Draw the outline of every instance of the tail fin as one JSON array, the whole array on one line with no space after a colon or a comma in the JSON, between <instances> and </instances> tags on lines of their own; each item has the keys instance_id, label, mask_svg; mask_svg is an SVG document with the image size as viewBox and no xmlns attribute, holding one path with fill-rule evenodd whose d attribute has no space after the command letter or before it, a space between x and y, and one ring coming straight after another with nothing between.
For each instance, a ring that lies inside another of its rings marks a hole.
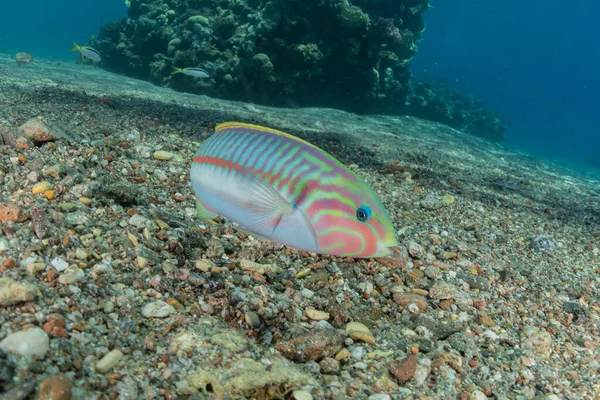
<instances>
[{"instance_id":1,"label":"tail fin","mask_svg":"<svg viewBox=\"0 0 600 400\"><path fill-rule=\"evenodd\" d=\"M81 49L81 47L75 43L73 43L73 47L72 47L71 51L76 51L80 49Z\"/></svg>"},{"instance_id":2,"label":"tail fin","mask_svg":"<svg viewBox=\"0 0 600 400\"><path fill-rule=\"evenodd\" d=\"M182 68L174 67L173 68L173 72L172 70L171 75L173 75L179 73L183 70Z\"/></svg>"}]
</instances>

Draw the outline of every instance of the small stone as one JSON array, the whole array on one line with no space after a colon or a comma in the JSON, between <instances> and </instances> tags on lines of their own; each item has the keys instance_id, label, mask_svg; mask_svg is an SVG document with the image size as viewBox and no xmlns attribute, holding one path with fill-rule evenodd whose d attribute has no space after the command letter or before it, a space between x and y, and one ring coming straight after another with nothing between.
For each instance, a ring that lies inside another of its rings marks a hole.
<instances>
[{"instance_id":1,"label":"small stone","mask_svg":"<svg viewBox=\"0 0 600 400\"><path fill-rule=\"evenodd\" d=\"M496 324L488 315L484 314L479 318L477 319L477 323L481 325L493 326L497 325Z\"/></svg>"},{"instance_id":2,"label":"small stone","mask_svg":"<svg viewBox=\"0 0 600 400\"><path fill-rule=\"evenodd\" d=\"M203 272L208 272L212 270L215 266L210 260L203 259L199 259L195 261L195 265L196 269L198 269Z\"/></svg>"},{"instance_id":3,"label":"small stone","mask_svg":"<svg viewBox=\"0 0 600 400\"><path fill-rule=\"evenodd\" d=\"M32 193L35 194L41 194L45 192L53 189L53 187L51 183L47 181L41 181L43 182L36 183L32 188Z\"/></svg>"},{"instance_id":4,"label":"small stone","mask_svg":"<svg viewBox=\"0 0 600 400\"><path fill-rule=\"evenodd\" d=\"M62 203L58 204L58 208L62 211L66 213L69 213L74 211L77 209L77 205L73 203L67 202L66 203Z\"/></svg>"},{"instance_id":5,"label":"small stone","mask_svg":"<svg viewBox=\"0 0 600 400\"><path fill-rule=\"evenodd\" d=\"M374 344L376 340L370 331L368 327L361 323L357 322L349 322L346 327L346 331L349 337L355 340L360 340L369 343Z\"/></svg>"},{"instance_id":6,"label":"small stone","mask_svg":"<svg viewBox=\"0 0 600 400\"><path fill-rule=\"evenodd\" d=\"M9 242L8 240L4 238L0 238L0 252L4 252L8 250L10 247Z\"/></svg>"},{"instance_id":7,"label":"small stone","mask_svg":"<svg viewBox=\"0 0 600 400\"><path fill-rule=\"evenodd\" d=\"M482 392L478 390L474 390L469 397L469 400L487 400L487 396Z\"/></svg>"},{"instance_id":8,"label":"small stone","mask_svg":"<svg viewBox=\"0 0 600 400\"><path fill-rule=\"evenodd\" d=\"M411 293L395 293L393 296L394 302L404 308L408 307L413 303L417 308L417 312L423 312L427 310L428 306L427 300L423 296Z\"/></svg>"},{"instance_id":9,"label":"small stone","mask_svg":"<svg viewBox=\"0 0 600 400\"><path fill-rule=\"evenodd\" d=\"M329 357L325 357L319 364L321 373L326 374L338 374L340 370L340 363L336 359Z\"/></svg>"},{"instance_id":10,"label":"small stone","mask_svg":"<svg viewBox=\"0 0 600 400\"><path fill-rule=\"evenodd\" d=\"M310 308L305 311L305 312L308 317L312 320L317 321L324 320L328 320L330 317L329 313Z\"/></svg>"},{"instance_id":11,"label":"small stone","mask_svg":"<svg viewBox=\"0 0 600 400\"><path fill-rule=\"evenodd\" d=\"M375 352L370 352L366 355L368 359L378 360L379 359L389 356L393 354L393 351L373 351Z\"/></svg>"},{"instance_id":12,"label":"small stone","mask_svg":"<svg viewBox=\"0 0 600 400\"><path fill-rule=\"evenodd\" d=\"M140 214L136 214L132 216L128 222L131 225L139 228L142 227L150 225L150 222L147 218Z\"/></svg>"},{"instance_id":13,"label":"small stone","mask_svg":"<svg viewBox=\"0 0 600 400\"><path fill-rule=\"evenodd\" d=\"M85 260L88 258L89 254L85 251L82 249L77 249L75 253L76 258L80 260Z\"/></svg>"},{"instance_id":14,"label":"small stone","mask_svg":"<svg viewBox=\"0 0 600 400\"><path fill-rule=\"evenodd\" d=\"M555 249L555 245L548 237L544 235L540 235L534 239L529 243L529 247L535 252L553 252Z\"/></svg>"},{"instance_id":15,"label":"small stone","mask_svg":"<svg viewBox=\"0 0 600 400\"><path fill-rule=\"evenodd\" d=\"M56 271L61 272L65 271L69 266L68 262L61 258L57 258L59 257L53 259L50 263L50 265L56 269Z\"/></svg>"},{"instance_id":16,"label":"small stone","mask_svg":"<svg viewBox=\"0 0 600 400\"><path fill-rule=\"evenodd\" d=\"M412 240L407 242L407 248L408 254L413 257L418 259L422 259L425 255L425 248L419 244Z\"/></svg>"},{"instance_id":17,"label":"small stone","mask_svg":"<svg viewBox=\"0 0 600 400\"><path fill-rule=\"evenodd\" d=\"M246 271L255 272L261 275L268 274L266 273L271 273L275 274L281 272L282 270L281 268L275 265L271 264L260 264L247 259L243 259L239 261L239 265L241 269Z\"/></svg>"},{"instance_id":18,"label":"small stone","mask_svg":"<svg viewBox=\"0 0 600 400\"><path fill-rule=\"evenodd\" d=\"M35 143L43 143L56 140L56 136L44 122L37 118L32 118L23 124L21 128L27 138L31 140Z\"/></svg>"},{"instance_id":19,"label":"small stone","mask_svg":"<svg viewBox=\"0 0 600 400\"><path fill-rule=\"evenodd\" d=\"M398 382L403 383L413 378L416 370L417 362L416 364L417 359L416 355L412 354L408 356L408 357L401 361L396 360L389 363L388 366L390 373L395 377Z\"/></svg>"},{"instance_id":20,"label":"small stone","mask_svg":"<svg viewBox=\"0 0 600 400\"><path fill-rule=\"evenodd\" d=\"M72 381L64 375L60 375L58 376L53 376L43 379L40 383L38 391L35 396L34 400L70 400L73 385Z\"/></svg>"},{"instance_id":21,"label":"small stone","mask_svg":"<svg viewBox=\"0 0 600 400\"><path fill-rule=\"evenodd\" d=\"M24 302L31 301L36 298L38 290L36 286L30 283L20 282L10 278L0 278L0 306L9 306Z\"/></svg>"},{"instance_id":22,"label":"small stone","mask_svg":"<svg viewBox=\"0 0 600 400\"><path fill-rule=\"evenodd\" d=\"M443 198L441 198L435 195L428 195L419 203L423 209L431 211L436 210L437 210L447 205Z\"/></svg>"},{"instance_id":23,"label":"small stone","mask_svg":"<svg viewBox=\"0 0 600 400\"><path fill-rule=\"evenodd\" d=\"M14 354L24 358L29 362L44 358L49 349L49 337L40 327L35 327L28 330L20 331L10 334L0 342L0 347L5 353Z\"/></svg>"},{"instance_id":24,"label":"small stone","mask_svg":"<svg viewBox=\"0 0 600 400\"><path fill-rule=\"evenodd\" d=\"M549 357L552 352L552 336L546 331L533 326L527 325L522 331L520 336L521 346L536 355L541 356L545 358Z\"/></svg>"},{"instance_id":25,"label":"small stone","mask_svg":"<svg viewBox=\"0 0 600 400\"><path fill-rule=\"evenodd\" d=\"M414 377L413 377L415 385L418 386L422 386L427 378L430 372L430 367L431 361L427 359L428 364L424 365L417 364L415 371Z\"/></svg>"},{"instance_id":26,"label":"small stone","mask_svg":"<svg viewBox=\"0 0 600 400\"><path fill-rule=\"evenodd\" d=\"M81 282L85 280L85 274L83 270L76 266L71 266L73 267L68 268L65 272L58 277L58 282L64 285L68 285L73 284L77 282Z\"/></svg>"},{"instance_id":27,"label":"small stone","mask_svg":"<svg viewBox=\"0 0 600 400\"><path fill-rule=\"evenodd\" d=\"M368 400L391 400L391 398L388 394L382 393L377 393L379 394L374 394L369 396L367 399Z\"/></svg>"},{"instance_id":28,"label":"small stone","mask_svg":"<svg viewBox=\"0 0 600 400\"><path fill-rule=\"evenodd\" d=\"M109 300L105 304L104 309L103 311L108 314L113 312L115 308L115 306L114 302Z\"/></svg>"},{"instance_id":29,"label":"small stone","mask_svg":"<svg viewBox=\"0 0 600 400\"><path fill-rule=\"evenodd\" d=\"M298 400L311 400L314 398L313 397L309 392L302 390L294 390L292 393L293 399Z\"/></svg>"},{"instance_id":30,"label":"small stone","mask_svg":"<svg viewBox=\"0 0 600 400\"><path fill-rule=\"evenodd\" d=\"M477 275L470 274L466 274L458 273L457 278L464 280L468 284L471 289L489 290L490 284L488 280L484 278Z\"/></svg>"},{"instance_id":31,"label":"small stone","mask_svg":"<svg viewBox=\"0 0 600 400\"><path fill-rule=\"evenodd\" d=\"M50 235L51 228L51 224L45 212L39 208L35 207L30 210L32 225L35 234L39 239L43 239Z\"/></svg>"},{"instance_id":32,"label":"small stone","mask_svg":"<svg viewBox=\"0 0 600 400\"><path fill-rule=\"evenodd\" d=\"M19 149L26 150L33 146L33 143L21 132L17 132L17 130L10 127L4 126L0 126L0 144L3 141L5 145Z\"/></svg>"},{"instance_id":33,"label":"small stone","mask_svg":"<svg viewBox=\"0 0 600 400\"><path fill-rule=\"evenodd\" d=\"M5 222L9 221L18 222L23 222L29 217L28 213L16 206L10 205L4 205L0 204L0 222Z\"/></svg>"},{"instance_id":34,"label":"small stone","mask_svg":"<svg viewBox=\"0 0 600 400\"><path fill-rule=\"evenodd\" d=\"M310 274L312 270L309 268L305 268L301 270L295 275L296 280L297 279L300 279L305 277L309 275L311 275Z\"/></svg>"},{"instance_id":35,"label":"small stone","mask_svg":"<svg viewBox=\"0 0 600 400\"><path fill-rule=\"evenodd\" d=\"M108 353L98 361L95 367L96 371L100 373L106 373L118 364L123 357L123 353L118 349L114 349Z\"/></svg>"},{"instance_id":36,"label":"small stone","mask_svg":"<svg viewBox=\"0 0 600 400\"><path fill-rule=\"evenodd\" d=\"M154 159L166 161L169 161L173 159L175 155L172 153L168 151L161 150L153 153L153 155Z\"/></svg>"},{"instance_id":37,"label":"small stone","mask_svg":"<svg viewBox=\"0 0 600 400\"><path fill-rule=\"evenodd\" d=\"M256 327L260 326L261 321L257 313L252 311L250 311L245 314L245 320L247 324L251 327Z\"/></svg>"},{"instance_id":38,"label":"small stone","mask_svg":"<svg viewBox=\"0 0 600 400\"><path fill-rule=\"evenodd\" d=\"M142 315L146 318L162 318L166 317L175 313L175 308L164 301L159 300L157 301L148 303L143 306L142 311Z\"/></svg>"},{"instance_id":39,"label":"small stone","mask_svg":"<svg viewBox=\"0 0 600 400\"><path fill-rule=\"evenodd\" d=\"M137 262L139 268L142 269L146 268L148 264L148 259L145 258L141 256L139 256L136 258Z\"/></svg>"},{"instance_id":40,"label":"small stone","mask_svg":"<svg viewBox=\"0 0 600 400\"><path fill-rule=\"evenodd\" d=\"M457 295L458 289L453 285L449 283L441 281L437 281L429 290L429 297L440 300L451 299Z\"/></svg>"},{"instance_id":41,"label":"small stone","mask_svg":"<svg viewBox=\"0 0 600 400\"><path fill-rule=\"evenodd\" d=\"M335 356L335 360L340 361L344 359L349 358L351 355L350 351L348 349L344 348L343 347Z\"/></svg>"},{"instance_id":42,"label":"small stone","mask_svg":"<svg viewBox=\"0 0 600 400\"><path fill-rule=\"evenodd\" d=\"M282 341L276 345L276 349L282 353L285 357L297 362L318 361L326 357L330 357L337 353L342 348L343 336L337 330L329 329L317 330L310 331L295 338L287 341Z\"/></svg>"},{"instance_id":43,"label":"small stone","mask_svg":"<svg viewBox=\"0 0 600 400\"><path fill-rule=\"evenodd\" d=\"M455 202L455 198L451 195L444 195L442 198L444 203L447 205L450 205L454 203Z\"/></svg>"}]
</instances>

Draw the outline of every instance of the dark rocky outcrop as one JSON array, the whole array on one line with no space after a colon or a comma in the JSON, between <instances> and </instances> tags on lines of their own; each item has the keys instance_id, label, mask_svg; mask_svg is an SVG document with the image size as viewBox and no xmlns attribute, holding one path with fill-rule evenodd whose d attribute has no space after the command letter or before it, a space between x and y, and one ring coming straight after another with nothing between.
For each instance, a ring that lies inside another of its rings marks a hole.
<instances>
[{"instance_id":1,"label":"dark rocky outcrop","mask_svg":"<svg viewBox=\"0 0 600 400\"><path fill-rule=\"evenodd\" d=\"M409 67L424 29L423 14L429 6L427 0L266 0L130 0L128 18L105 25L91 43L103 56L103 66L113 71L136 77L178 90L221 98L247 101L276 106L313 106L332 107L362 113L410 114L448 123L452 126L494 140L502 139L504 123L479 120L479 124L463 122L470 114L469 108L463 112L456 107L439 105L418 86L413 88ZM201 67L210 74L210 78L198 79L181 74L171 75L173 67Z\"/></svg>"}]
</instances>

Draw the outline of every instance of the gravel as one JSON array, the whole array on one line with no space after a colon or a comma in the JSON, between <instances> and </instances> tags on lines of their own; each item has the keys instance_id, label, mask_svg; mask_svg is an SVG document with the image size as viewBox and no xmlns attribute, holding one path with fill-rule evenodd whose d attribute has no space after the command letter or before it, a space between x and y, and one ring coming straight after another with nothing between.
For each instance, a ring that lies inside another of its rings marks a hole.
<instances>
[{"instance_id":1,"label":"gravel","mask_svg":"<svg viewBox=\"0 0 600 400\"><path fill-rule=\"evenodd\" d=\"M177 93L85 66L40 60L19 70L11 59L0 55L0 192L0 389L22 397L58 391L75 399L120 398L230 398L399 399L403 398L594 399L598 392L600 295L596 289L600 262L600 185L592 176L516 154L438 124L407 117L361 117L332 110L272 109ZM398 231L400 245L390 258L361 260L308 254L250 236L222 218L214 224L196 220L189 170L194 151L218 123L229 119L259 123L294 133L326 149L363 176L381 196ZM43 135L26 134L34 124Z\"/></svg>"}]
</instances>

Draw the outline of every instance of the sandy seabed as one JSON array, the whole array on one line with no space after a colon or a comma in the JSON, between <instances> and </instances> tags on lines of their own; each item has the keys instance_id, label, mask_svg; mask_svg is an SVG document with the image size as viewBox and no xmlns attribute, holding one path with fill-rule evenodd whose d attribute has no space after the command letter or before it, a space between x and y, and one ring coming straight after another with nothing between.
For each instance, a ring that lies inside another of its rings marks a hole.
<instances>
[{"instance_id":1,"label":"sandy seabed","mask_svg":"<svg viewBox=\"0 0 600 400\"><path fill-rule=\"evenodd\" d=\"M0 335L0 399L188 398L193 399L600 399L600 291L600 182L593 176L510 151L438 124L408 117L359 116L329 109L277 109L180 93L83 65L41 60L22 68L4 54L0 59ZM195 201L189 180L190 161L200 142L212 134L215 124L231 120L275 127L313 142L355 170L380 194L398 231L400 245L391 258L358 260L308 254L248 236L226 219L212 225L195 217Z\"/></svg>"}]
</instances>

